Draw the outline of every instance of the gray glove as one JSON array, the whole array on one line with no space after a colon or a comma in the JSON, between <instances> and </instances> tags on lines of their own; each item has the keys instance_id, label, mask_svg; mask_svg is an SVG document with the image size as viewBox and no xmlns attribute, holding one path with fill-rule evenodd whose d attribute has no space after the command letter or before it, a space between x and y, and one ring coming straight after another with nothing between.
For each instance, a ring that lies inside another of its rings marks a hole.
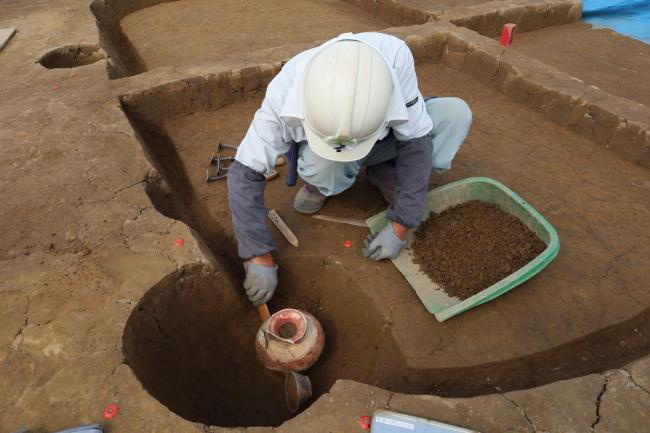
<instances>
[{"instance_id":1,"label":"gray glove","mask_svg":"<svg viewBox=\"0 0 650 433\"><path fill-rule=\"evenodd\" d=\"M244 265L246 272L246 278L243 284L247 295L250 301L256 306L267 303L272 297L277 286L278 280L277 274L278 266L269 267L245 261Z\"/></svg>"},{"instance_id":2,"label":"gray glove","mask_svg":"<svg viewBox=\"0 0 650 433\"><path fill-rule=\"evenodd\" d=\"M406 241L400 240L395 233L390 223L376 235L370 234L364 242L363 253L364 256L372 260L377 261L384 259L388 259L396 257L406 243Z\"/></svg>"}]
</instances>

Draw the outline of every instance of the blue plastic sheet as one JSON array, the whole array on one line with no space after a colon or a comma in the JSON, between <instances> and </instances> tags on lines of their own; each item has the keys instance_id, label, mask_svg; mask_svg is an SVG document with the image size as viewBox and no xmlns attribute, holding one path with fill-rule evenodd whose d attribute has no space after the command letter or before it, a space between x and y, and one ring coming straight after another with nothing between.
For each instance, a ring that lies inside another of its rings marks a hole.
<instances>
[{"instance_id":1,"label":"blue plastic sheet","mask_svg":"<svg viewBox=\"0 0 650 433\"><path fill-rule=\"evenodd\" d=\"M583 22L589 23L597 27L604 27L612 29L619 33L642 41L646 43L650 44L650 0L583 0Z\"/></svg>"}]
</instances>

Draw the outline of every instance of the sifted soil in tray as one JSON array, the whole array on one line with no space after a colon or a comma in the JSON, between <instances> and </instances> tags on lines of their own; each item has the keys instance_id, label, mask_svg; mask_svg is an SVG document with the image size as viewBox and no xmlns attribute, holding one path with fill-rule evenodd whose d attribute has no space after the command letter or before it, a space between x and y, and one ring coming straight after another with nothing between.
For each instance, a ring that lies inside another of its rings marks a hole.
<instances>
[{"instance_id":1,"label":"sifted soil in tray","mask_svg":"<svg viewBox=\"0 0 650 433\"><path fill-rule=\"evenodd\" d=\"M492 285L522 267L541 253L547 247L539 238L514 216L507 213L492 204L478 201L471 201L448 209L438 214L433 214L417 229L412 247L416 262L425 273L451 296L465 299Z\"/></svg>"}]
</instances>

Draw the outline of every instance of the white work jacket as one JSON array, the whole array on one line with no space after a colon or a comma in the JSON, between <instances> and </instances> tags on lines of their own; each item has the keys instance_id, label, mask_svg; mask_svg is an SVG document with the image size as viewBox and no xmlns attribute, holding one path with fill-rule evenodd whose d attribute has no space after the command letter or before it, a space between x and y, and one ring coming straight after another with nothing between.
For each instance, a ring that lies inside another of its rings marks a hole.
<instances>
[{"instance_id":1,"label":"white work jacket","mask_svg":"<svg viewBox=\"0 0 650 433\"><path fill-rule=\"evenodd\" d=\"M292 142L298 143L307 140L300 121L304 118L299 96L305 69L310 59L323 47L340 40L355 40L363 42L377 49L384 57L391 69L394 85L393 99L388 114L388 126L379 137L379 141L386 137L391 127L397 140L404 141L422 137L430 132L433 126L424 104L423 98L418 88L412 53L403 41L393 36L379 33L345 33L317 47L298 54L285 64L281 71L268 86L265 97L239 147L236 157L237 161L260 173L270 172L274 167L278 156L287 152Z\"/></svg>"}]
</instances>

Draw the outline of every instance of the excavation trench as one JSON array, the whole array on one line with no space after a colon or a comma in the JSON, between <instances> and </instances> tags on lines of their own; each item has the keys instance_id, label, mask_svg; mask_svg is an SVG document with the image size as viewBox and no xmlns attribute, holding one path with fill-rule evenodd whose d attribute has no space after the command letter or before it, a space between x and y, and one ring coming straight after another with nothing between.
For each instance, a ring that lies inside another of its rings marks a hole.
<instances>
[{"instance_id":1,"label":"excavation trench","mask_svg":"<svg viewBox=\"0 0 650 433\"><path fill-rule=\"evenodd\" d=\"M165 130L136 108L123 103L123 109L137 134L149 159L161 175L148 178L146 191L155 207L166 216L183 221L189 226L212 266L195 265L167 276L145 294L129 318L123 336L123 351L127 362L148 392L176 413L191 421L223 426L277 426L291 416L285 405L282 376L264 369L255 354L254 337L261 323L257 313L246 299L241 288L242 273L234 244L223 221L215 218L197 194L174 143ZM308 371L315 399L326 392L338 378L347 378L366 383L385 384L399 359L394 342L381 316L373 308L373 302L339 264L319 258L304 257L298 267L283 266L278 294L269 305L272 311L287 307L304 309L315 315L324 327L327 341L326 349L317 364Z\"/></svg>"},{"instance_id":2,"label":"excavation trench","mask_svg":"<svg viewBox=\"0 0 650 433\"><path fill-rule=\"evenodd\" d=\"M363 1L355 0L294 0L288 8L283 0L249 0L245 2L231 0L93 0L91 8L96 20L102 46L109 55L110 77L115 78L138 74L163 66L180 66L219 61L225 58L243 60L252 52L282 50L297 44L313 44L345 32L377 31L395 26L409 26L434 20L436 15L449 11L452 23L491 37L497 36L505 23L517 22L521 31L530 31L544 27L569 23L580 19L580 9L571 2L537 5L533 8L523 8L518 5L502 5L496 13L486 14L481 0L450 0L431 2L384 0ZM452 12L457 8L462 12Z\"/></svg>"},{"instance_id":3,"label":"excavation trench","mask_svg":"<svg viewBox=\"0 0 650 433\"><path fill-rule=\"evenodd\" d=\"M283 376L264 368L256 357L253 341L260 324L259 317L238 288L229 284L223 270L206 265L190 265L166 276L143 296L129 317L123 335L123 351L126 361L146 390L169 409L190 421L226 427L249 426L277 426L291 417L284 400ZM405 366L391 329L373 307L373 302L336 262L306 257L301 263L303 271L312 276L307 279L285 272L278 296L269 304L273 311L286 307L305 309L318 317L326 332L326 349L319 361L306 372L312 381L314 394L307 407L330 388L337 379L350 379L398 392L465 397L532 387L555 381L603 371L620 366L650 353L650 310L619 324L553 349L521 358L471 367L410 371Z\"/></svg>"},{"instance_id":4,"label":"excavation trench","mask_svg":"<svg viewBox=\"0 0 650 433\"><path fill-rule=\"evenodd\" d=\"M95 16L102 46L110 56L111 78L115 78L138 74L164 66L183 66L217 62L226 58L241 60L251 53L260 50L282 50L291 45L316 43L346 32L375 31L397 25L408 25L427 22L429 15L428 11L386 0L363 2L351 0L294 0L289 8L283 0L249 0L245 2L233 0L94 0L90 7Z\"/></svg>"},{"instance_id":5,"label":"excavation trench","mask_svg":"<svg viewBox=\"0 0 650 433\"><path fill-rule=\"evenodd\" d=\"M267 187L267 204L273 203L302 239L300 249L294 249L278 236L281 283L270 309L288 306L308 309L324 324L327 345L322 359L308 371L319 397L337 378L348 378L398 392L464 397L526 388L618 367L650 353L650 310L626 303L628 296L645 300L643 289L647 274L642 266L646 243L636 242L648 223L641 207L609 208L589 200L595 191L614 203L622 197L629 203L644 203L645 190L631 188L617 173L626 172L631 179L646 179L649 175L638 166L616 158L609 151L595 152L592 143L555 125L483 85L437 65L427 64L417 67L423 92L434 95L441 87L468 99L478 120L470 139L473 153L461 155L455 173L462 177L489 173L518 189L552 219L563 240L563 252L547 270L510 294L441 325L428 315L401 276L389 264L373 265L354 251L340 247L343 239L352 239L356 246L368 232L360 228L320 225L291 211L292 194L278 180ZM284 405L281 378L263 369L254 356L253 337L261 322L240 291L242 276L227 209L227 192L224 184L205 184L204 175L208 157L217 140L237 144L262 98L229 87L227 76L189 82L181 97L167 95L159 89L122 98L122 106L159 178L150 178L146 190L154 206L165 215L185 222L192 230L215 270L195 265L165 277L143 297L129 319L124 334L124 356L147 391L173 411L190 420L224 426L277 425L289 417ZM353 189L325 205L327 213L359 217L383 208L379 194L361 181ZM198 103L202 87L212 100L209 108L181 113L172 111ZM627 227L620 219L637 222L634 238L610 232L612 227ZM573 161L588 161L593 170L577 172L566 166ZM536 158L529 162L527 146L536 148ZM480 157L496 153L502 157L494 159ZM562 152L570 154L561 160L556 157ZM604 217L613 224L599 224ZM502 109L494 114L494 103ZM629 252L617 256L613 250Z\"/></svg>"},{"instance_id":6,"label":"excavation trench","mask_svg":"<svg viewBox=\"0 0 650 433\"><path fill-rule=\"evenodd\" d=\"M265 369L255 355L254 338L261 322L256 312L238 289L227 283L222 271L208 266L194 265L169 275L147 292L129 318L123 336L123 350L127 361L147 391L172 410L188 420L222 426L275 426L292 417L285 405L282 375ZM284 272L279 292L283 294L275 298L269 307L274 311L286 307L302 308L317 316L327 335L327 349L317 364L307 371L312 383L315 398L325 393L338 378L347 378L367 383L385 383L387 373L395 370L394 346L389 333L384 332L381 321L371 308L360 310L356 306L369 304L369 299L332 264L325 265L318 259L305 259L302 264L313 277L305 280ZM323 273L335 274L324 283Z\"/></svg>"}]
</instances>

